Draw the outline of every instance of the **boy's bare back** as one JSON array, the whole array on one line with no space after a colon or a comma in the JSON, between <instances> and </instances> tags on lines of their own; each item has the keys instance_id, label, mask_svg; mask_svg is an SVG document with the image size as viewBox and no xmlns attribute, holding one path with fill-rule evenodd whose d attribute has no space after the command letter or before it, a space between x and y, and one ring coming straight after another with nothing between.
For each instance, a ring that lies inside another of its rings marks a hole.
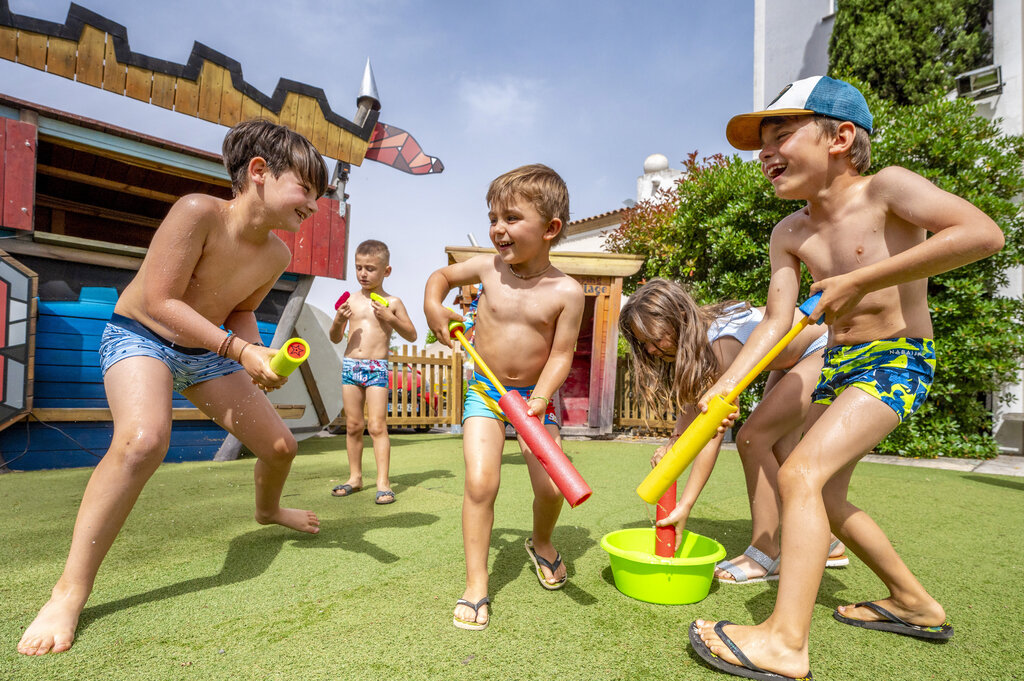
<instances>
[{"instance_id":1,"label":"boy's bare back","mask_svg":"<svg viewBox=\"0 0 1024 681\"><path fill-rule=\"evenodd\" d=\"M230 209L231 202L207 195L195 194L183 197L176 202L157 231L137 275L121 294L115 312L137 320L169 340L195 346L195 339L180 339L178 334L152 317L146 310L158 306L165 313L187 314L194 311L216 326L222 325L232 312L255 308L290 262L290 251L280 238L265 230L254 230ZM173 310L183 302L188 309Z\"/></svg>"},{"instance_id":2,"label":"boy's bare back","mask_svg":"<svg viewBox=\"0 0 1024 681\"><path fill-rule=\"evenodd\" d=\"M507 380L509 386L523 386L535 384L547 362L556 338L557 323L568 305L574 306L583 299L582 287L574 280L552 266L543 276L527 280L517 279L498 256L483 255L475 257L466 263L479 278L484 291L479 300L473 343L496 375Z\"/></svg>"}]
</instances>

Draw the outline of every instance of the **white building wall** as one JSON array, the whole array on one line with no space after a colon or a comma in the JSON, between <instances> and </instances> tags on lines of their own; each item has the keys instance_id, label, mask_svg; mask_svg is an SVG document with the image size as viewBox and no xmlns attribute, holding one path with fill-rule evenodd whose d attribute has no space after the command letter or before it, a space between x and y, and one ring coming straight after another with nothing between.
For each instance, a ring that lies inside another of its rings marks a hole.
<instances>
[{"instance_id":1,"label":"white building wall","mask_svg":"<svg viewBox=\"0 0 1024 681\"><path fill-rule=\"evenodd\" d=\"M1024 135L1024 34L1024 11L1020 0L995 0L993 11L993 42L994 62L1002 67L1003 93L982 103L991 107L994 117L1002 119L1001 126L1007 134ZM997 406L995 430L1001 443L1019 451L1023 448L1021 423L1015 419L1007 421L1003 419L1004 414L1021 414L1024 410L1024 373L1019 372L1016 385L1007 387L1007 393L1013 400L1008 404ZM1024 292L1024 268L1016 268L1009 273L1009 284L1001 291L1004 295L1020 297Z\"/></svg>"},{"instance_id":2,"label":"white building wall","mask_svg":"<svg viewBox=\"0 0 1024 681\"><path fill-rule=\"evenodd\" d=\"M826 74L828 67L828 43L834 21L833 0L755 0L754 73L753 111L766 107L787 84L803 78Z\"/></svg>"}]
</instances>

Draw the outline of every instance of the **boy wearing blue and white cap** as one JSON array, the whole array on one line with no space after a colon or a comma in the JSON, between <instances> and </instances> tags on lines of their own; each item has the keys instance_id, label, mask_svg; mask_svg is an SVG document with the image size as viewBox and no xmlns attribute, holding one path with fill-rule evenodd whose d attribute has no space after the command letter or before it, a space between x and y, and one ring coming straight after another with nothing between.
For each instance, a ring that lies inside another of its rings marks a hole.
<instances>
[{"instance_id":1,"label":"boy wearing blue and white cap","mask_svg":"<svg viewBox=\"0 0 1024 681\"><path fill-rule=\"evenodd\" d=\"M807 202L773 229L770 242L771 275L765 316L728 370L700 399L702 411L712 395L727 393L789 329L799 292L801 262L815 279L810 291L823 294L811 316L829 325L829 347L805 425L805 436L780 467L782 559L777 604L768 619L753 627L699 619L690 626L690 644L713 668L756 679L810 678L808 648L811 615L826 559L830 529L883 581L890 595L877 601L838 607L833 616L844 624L930 639L948 639L953 633L942 607L921 585L895 551L883 531L861 510L846 500L854 464L925 400L936 364L927 296L927 278L991 255L1003 247L1003 233L993 221L968 202L942 190L914 172L895 166L864 177L870 161L871 114L861 93L848 83L821 76L792 82L765 110L733 117L726 128L729 141L739 149L758 149L762 170L779 197Z\"/></svg>"}]
</instances>

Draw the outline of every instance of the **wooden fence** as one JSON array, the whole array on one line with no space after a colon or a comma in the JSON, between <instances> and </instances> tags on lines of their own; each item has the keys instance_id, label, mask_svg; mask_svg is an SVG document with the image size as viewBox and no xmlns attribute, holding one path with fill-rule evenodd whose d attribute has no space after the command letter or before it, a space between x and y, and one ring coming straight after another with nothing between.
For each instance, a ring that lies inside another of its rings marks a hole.
<instances>
[{"instance_id":1,"label":"wooden fence","mask_svg":"<svg viewBox=\"0 0 1024 681\"><path fill-rule=\"evenodd\" d=\"M628 360L620 358L617 362L615 399L613 429L618 430L635 430L640 433L644 433L656 435L665 435L670 434L674 426L675 418L671 410L667 409L660 413L654 413L644 407L638 397L634 394L633 383Z\"/></svg>"},{"instance_id":2,"label":"wooden fence","mask_svg":"<svg viewBox=\"0 0 1024 681\"><path fill-rule=\"evenodd\" d=\"M392 353L389 358L391 366L387 423L389 427L410 427L424 431L433 426L461 425L463 401L463 353L456 352L449 356L426 353L420 349L403 345L400 351ZM345 424L345 409L330 426L339 427Z\"/></svg>"}]
</instances>

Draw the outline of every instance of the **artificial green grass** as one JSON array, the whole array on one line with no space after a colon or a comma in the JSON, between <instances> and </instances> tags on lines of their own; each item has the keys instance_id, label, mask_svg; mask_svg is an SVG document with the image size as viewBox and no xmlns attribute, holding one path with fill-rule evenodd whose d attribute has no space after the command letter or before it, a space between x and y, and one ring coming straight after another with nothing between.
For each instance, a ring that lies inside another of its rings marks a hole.
<instances>
[{"instance_id":1,"label":"artificial green grass","mask_svg":"<svg viewBox=\"0 0 1024 681\"><path fill-rule=\"evenodd\" d=\"M450 436L392 434L392 474L397 504L374 506L372 453L365 450L367 488L349 498L331 498L328 490L346 479L343 436L304 441L285 490L285 504L316 510L323 524L318 537L255 524L252 519L252 458L228 463L165 464L154 475L105 561L70 652L33 658L18 655L14 648L60 573L89 469L0 475L2 579L0 586L0 678L7 679L503 679L725 679L696 659L687 645L686 626L697 617L752 623L768 615L776 593L775 585L713 586L708 598L695 605L659 606L633 600L616 591L600 538L615 528L649 525L648 510L633 491L648 469L653 446L618 441L565 443L565 448L596 493L577 509L565 508L553 539L570 566L565 590L550 593L539 586L522 544L531 527L531 495L527 472L514 441L506 447L491 550L492 625L483 633L454 629L451 612L464 587L460 513L463 476L461 440ZM957 632L951 643L938 644L844 626L830 617L835 605L886 595L881 584L856 557L849 568L826 571L813 616L810 657L816 679L1024 679L1021 606L1024 578L1020 547L1024 531L1024 479L862 463L853 479L851 499L870 512L926 587L943 603ZM738 457L726 451L693 514L688 528L722 541L732 557L744 549L750 536L749 515Z\"/></svg>"}]
</instances>

